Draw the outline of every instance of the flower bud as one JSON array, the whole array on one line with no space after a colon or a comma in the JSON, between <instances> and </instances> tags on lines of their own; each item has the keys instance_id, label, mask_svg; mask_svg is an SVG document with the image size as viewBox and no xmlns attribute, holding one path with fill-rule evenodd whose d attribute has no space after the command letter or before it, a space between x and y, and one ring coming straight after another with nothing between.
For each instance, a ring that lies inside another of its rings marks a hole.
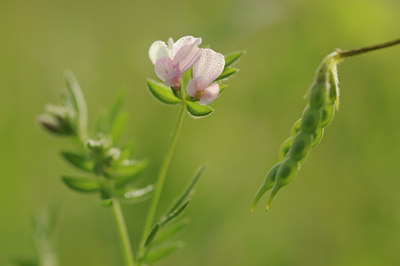
<instances>
[{"instance_id":1,"label":"flower bud","mask_svg":"<svg viewBox=\"0 0 400 266\"><path fill-rule=\"evenodd\" d=\"M54 134L67 136L75 134L75 132L71 123L71 112L67 108L60 106L50 105L46 105L46 113L39 116L37 120L40 125L48 131Z\"/></svg>"}]
</instances>

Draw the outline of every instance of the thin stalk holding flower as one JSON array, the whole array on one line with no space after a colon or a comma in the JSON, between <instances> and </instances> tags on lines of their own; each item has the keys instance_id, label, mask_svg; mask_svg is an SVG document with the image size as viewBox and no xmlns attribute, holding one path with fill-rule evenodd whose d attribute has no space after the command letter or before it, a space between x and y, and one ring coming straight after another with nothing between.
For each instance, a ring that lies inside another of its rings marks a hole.
<instances>
[{"instance_id":1,"label":"thin stalk holding flower","mask_svg":"<svg viewBox=\"0 0 400 266\"><path fill-rule=\"evenodd\" d=\"M147 216L145 223L139 248L138 257L143 256L144 250L144 246L147 236L149 233L153 223L163 187L168 169L175 149L179 134L184 118L186 106L186 101L182 101L181 109L180 110L177 123L173 134L171 142L164 160L159 173L155 187L154 195Z\"/></svg>"}]
</instances>

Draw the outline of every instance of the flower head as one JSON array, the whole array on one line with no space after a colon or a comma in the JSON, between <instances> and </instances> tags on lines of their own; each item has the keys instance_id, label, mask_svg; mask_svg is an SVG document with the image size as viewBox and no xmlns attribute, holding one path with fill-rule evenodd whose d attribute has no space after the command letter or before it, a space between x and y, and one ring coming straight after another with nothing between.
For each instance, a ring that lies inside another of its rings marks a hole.
<instances>
[{"instance_id":1,"label":"flower head","mask_svg":"<svg viewBox=\"0 0 400 266\"><path fill-rule=\"evenodd\" d=\"M216 83L210 84L219 77L223 70L225 65L225 60L223 55L212 50L213 49L202 49L200 57L196 62L193 67L193 79L189 81L187 88L187 94L198 100L201 105L206 105L214 101L218 97L220 89L219 85Z\"/></svg>"},{"instance_id":2,"label":"flower head","mask_svg":"<svg viewBox=\"0 0 400 266\"><path fill-rule=\"evenodd\" d=\"M151 46L149 50L149 55L150 59L155 66L155 71L157 76L169 86L176 88L180 86L180 78L182 74L192 67L199 57L201 49L197 46L201 44L202 39L189 36L181 37L177 42L173 42L172 38L169 38L168 45L162 41L155 41Z\"/></svg>"}]
</instances>

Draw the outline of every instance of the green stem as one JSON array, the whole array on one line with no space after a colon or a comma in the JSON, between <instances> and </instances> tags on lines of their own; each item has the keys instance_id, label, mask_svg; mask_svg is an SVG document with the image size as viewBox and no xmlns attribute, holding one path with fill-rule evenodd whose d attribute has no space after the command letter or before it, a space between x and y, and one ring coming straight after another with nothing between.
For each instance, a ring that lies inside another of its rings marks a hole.
<instances>
[{"instance_id":1,"label":"green stem","mask_svg":"<svg viewBox=\"0 0 400 266\"><path fill-rule=\"evenodd\" d=\"M337 51L340 57L343 58L361 54L377 50L389 47L400 44L400 38L391 41L375 45L369 46L351 50L341 51L339 48L338 51Z\"/></svg>"},{"instance_id":2,"label":"green stem","mask_svg":"<svg viewBox=\"0 0 400 266\"><path fill-rule=\"evenodd\" d=\"M135 265L131 247L128 233L125 222L120 204L117 199L112 199L112 206L114 214L117 224L119 235L121 241L121 245L123 250L125 261L125 265L128 266L133 266Z\"/></svg>"},{"instance_id":3,"label":"green stem","mask_svg":"<svg viewBox=\"0 0 400 266\"><path fill-rule=\"evenodd\" d=\"M178 119L168 151L166 155L158 176L157 182L155 188L154 194L148 214L146 220L138 253L139 258L144 255L144 246L147 236L149 233L153 223L156 211L159 201L168 169L171 161L172 157L177 141L179 132L182 125L186 107L186 103L183 99L181 108Z\"/></svg>"}]
</instances>

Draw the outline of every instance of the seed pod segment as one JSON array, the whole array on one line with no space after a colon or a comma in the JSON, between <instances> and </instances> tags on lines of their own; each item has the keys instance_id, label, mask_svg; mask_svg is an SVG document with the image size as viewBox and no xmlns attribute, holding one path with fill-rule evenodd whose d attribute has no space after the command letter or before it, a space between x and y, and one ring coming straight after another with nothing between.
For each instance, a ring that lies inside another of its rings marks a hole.
<instances>
[{"instance_id":1,"label":"seed pod segment","mask_svg":"<svg viewBox=\"0 0 400 266\"><path fill-rule=\"evenodd\" d=\"M269 196L267 204L265 210L268 211L270 207L270 205L273 199L276 194L280 189L281 188L291 182L296 175L297 172L299 168L299 162L291 158L288 158L280 165L278 170L277 170L275 179L275 183Z\"/></svg>"},{"instance_id":2,"label":"seed pod segment","mask_svg":"<svg viewBox=\"0 0 400 266\"><path fill-rule=\"evenodd\" d=\"M276 174L278 169L280 165L280 163L278 163L272 168L271 168L269 172L268 172L263 184L258 191L254 199L250 212L251 213L253 212L255 207L262 196L269 190L274 186Z\"/></svg>"}]
</instances>

